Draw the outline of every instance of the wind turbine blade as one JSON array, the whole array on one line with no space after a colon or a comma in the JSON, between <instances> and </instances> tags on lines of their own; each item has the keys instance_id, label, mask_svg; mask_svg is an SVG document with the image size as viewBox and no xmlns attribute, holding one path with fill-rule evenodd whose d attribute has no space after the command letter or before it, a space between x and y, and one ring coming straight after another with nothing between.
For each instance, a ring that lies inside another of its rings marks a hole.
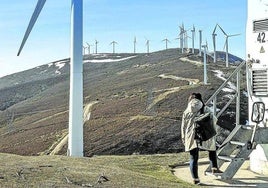
<instances>
[{"instance_id":1,"label":"wind turbine blade","mask_svg":"<svg viewBox=\"0 0 268 188\"><path fill-rule=\"evenodd\" d=\"M220 25L218 25L221 30L224 34L226 36L228 36L225 31L224 31Z\"/></svg>"},{"instance_id":2,"label":"wind turbine blade","mask_svg":"<svg viewBox=\"0 0 268 188\"><path fill-rule=\"evenodd\" d=\"M46 1L47 0L38 0L37 4L34 11L28 26L23 39L21 45L17 54L17 56L19 56L27 40L34 25L44 5Z\"/></svg>"},{"instance_id":3,"label":"wind turbine blade","mask_svg":"<svg viewBox=\"0 0 268 188\"><path fill-rule=\"evenodd\" d=\"M227 38L224 44L223 50L226 48L227 40Z\"/></svg>"},{"instance_id":4,"label":"wind turbine blade","mask_svg":"<svg viewBox=\"0 0 268 188\"><path fill-rule=\"evenodd\" d=\"M212 34L215 34L217 26L219 25L217 23L214 29Z\"/></svg>"},{"instance_id":5,"label":"wind turbine blade","mask_svg":"<svg viewBox=\"0 0 268 188\"><path fill-rule=\"evenodd\" d=\"M228 37L238 36L242 34L234 34L232 35L228 35Z\"/></svg>"}]
</instances>

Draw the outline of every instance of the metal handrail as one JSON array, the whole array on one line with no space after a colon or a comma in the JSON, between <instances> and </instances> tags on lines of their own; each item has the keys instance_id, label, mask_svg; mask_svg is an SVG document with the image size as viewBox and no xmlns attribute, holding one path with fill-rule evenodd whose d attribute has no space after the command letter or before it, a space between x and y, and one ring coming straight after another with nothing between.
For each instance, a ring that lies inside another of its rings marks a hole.
<instances>
[{"instance_id":1,"label":"metal handrail","mask_svg":"<svg viewBox=\"0 0 268 188\"><path fill-rule=\"evenodd\" d=\"M241 63L240 64L229 77L215 92L207 101L208 102L205 102L206 105L210 103L219 93L228 83L234 76L237 72L241 70L242 68L246 63L246 61L244 61Z\"/></svg>"},{"instance_id":2,"label":"metal handrail","mask_svg":"<svg viewBox=\"0 0 268 188\"><path fill-rule=\"evenodd\" d=\"M236 125L239 125L240 123L240 72L242 68L246 63L246 61L243 61L225 81L214 93L205 103L207 105L213 102L213 110L214 116L215 114L217 118L222 115L222 114L232 102L236 97ZM216 114L216 100L218 95L222 90L227 85L229 81L235 77L236 75L236 81L237 85L236 88L236 92L233 98L232 97L218 114Z\"/></svg>"}]
</instances>

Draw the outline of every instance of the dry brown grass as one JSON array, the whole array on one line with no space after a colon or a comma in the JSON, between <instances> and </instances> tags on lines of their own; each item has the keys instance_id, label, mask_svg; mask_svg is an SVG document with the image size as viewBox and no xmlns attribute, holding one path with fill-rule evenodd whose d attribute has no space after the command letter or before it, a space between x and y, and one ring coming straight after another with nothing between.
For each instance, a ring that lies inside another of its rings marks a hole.
<instances>
[{"instance_id":1,"label":"dry brown grass","mask_svg":"<svg viewBox=\"0 0 268 188\"><path fill-rule=\"evenodd\" d=\"M188 184L177 178L172 174L169 165L183 164L188 158L188 153L182 153L180 154L150 155L115 156L95 156L91 158L79 158L59 156L47 156L29 157L6 154L0 154L2 162L0 164L0 187L79 187L91 185L93 187L138 187L136 188L143 187L149 188L158 187L168 188L177 187L192 187L192 185ZM99 176L103 175L110 180L106 181Z\"/></svg>"}]
</instances>

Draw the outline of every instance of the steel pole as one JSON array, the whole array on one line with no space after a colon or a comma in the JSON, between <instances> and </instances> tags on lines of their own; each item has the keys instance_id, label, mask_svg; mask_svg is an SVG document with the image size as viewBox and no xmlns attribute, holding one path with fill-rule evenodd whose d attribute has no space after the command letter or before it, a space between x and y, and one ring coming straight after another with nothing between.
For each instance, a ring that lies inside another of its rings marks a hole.
<instances>
[{"instance_id":1,"label":"steel pole","mask_svg":"<svg viewBox=\"0 0 268 188\"><path fill-rule=\"evenodd\" d=\"M70 65L70 85L69 118L69 130L68 151L68 155L70 156L83 157L83 58L82 53L83 53L82 49L83 39L83 0L72 0L71 7L71 42Z\"/></svg>"}]
</instances>

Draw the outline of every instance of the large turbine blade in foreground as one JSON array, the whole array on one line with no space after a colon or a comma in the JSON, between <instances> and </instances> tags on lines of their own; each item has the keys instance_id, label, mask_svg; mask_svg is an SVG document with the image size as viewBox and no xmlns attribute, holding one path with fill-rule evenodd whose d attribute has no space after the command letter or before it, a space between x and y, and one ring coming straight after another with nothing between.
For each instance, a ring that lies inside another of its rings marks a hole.
<instances>
[{"instance_id":1,"label":"large turbine blade in foreground","mask_svg":"<svg viewBox=\"0 0 268 188\"><path fill-rule=\"evenodd\" d=\"M46 1L47 0L38 0L36 7L30 21L26 31L20 47L18 52L17 56L19 56L24 46L31 31L41 11Z\"/></svg>"}]
</instances>

